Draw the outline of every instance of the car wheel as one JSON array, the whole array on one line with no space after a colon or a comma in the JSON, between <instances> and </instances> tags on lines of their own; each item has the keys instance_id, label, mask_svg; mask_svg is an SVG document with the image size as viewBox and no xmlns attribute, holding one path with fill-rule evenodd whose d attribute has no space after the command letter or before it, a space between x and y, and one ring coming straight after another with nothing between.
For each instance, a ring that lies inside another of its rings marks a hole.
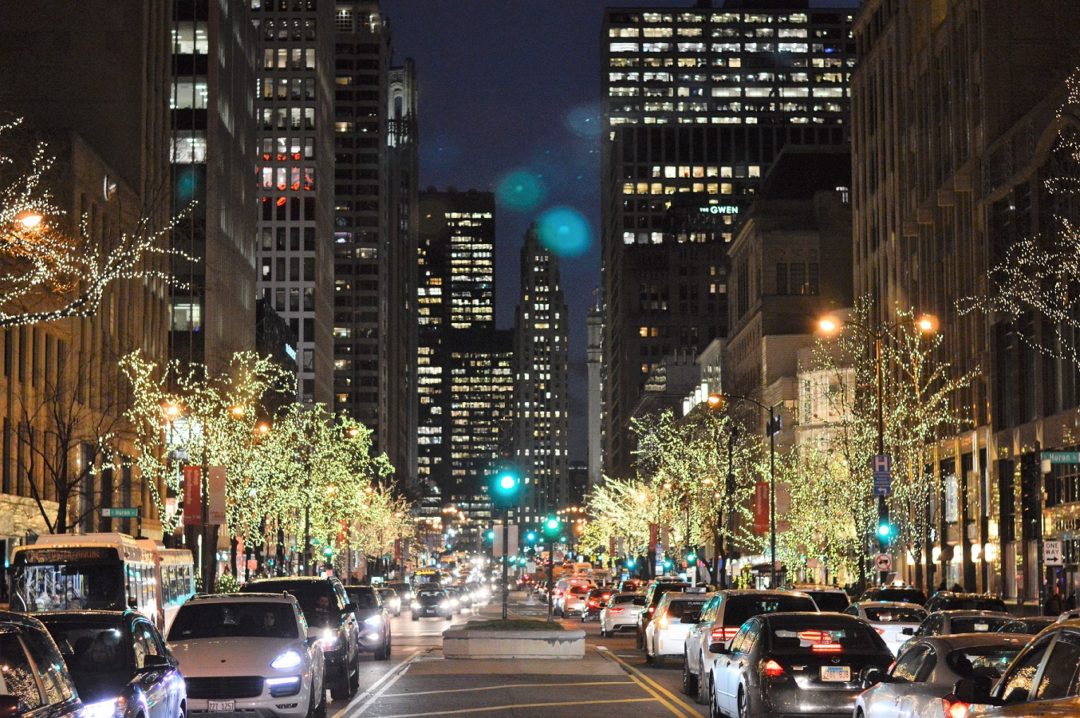
<instances>
[{"instance_id":1,"label":"car wheel","mask_svg":"<svg viewBox=\"0 0 1080 718\"><path fill-rule=\"evenodd\" d=\"M712 676L710 673L708 684L709 697L708 701L710 718L722 718L723 715L720 710L716 700L715 690Z\"/></svg>"},{"instance_id":2,"label":"car wheel","mask_svg":"<svg viewBox=\"0 0 1080 718\"><path fill-rule=\"evenodd\" d=\"M694 697L696 702L701 705L705 705L709 702L709 697L707 693L708 684L707 683L706 676L701 673L697 674L697 693ZM704 660L703 657L699 664L702 671L704 671Z\"/></svg>"},{"instance_id":3,"label":"car wheel","mask_svg":"<svg viewBox=\"0 0 1080 718\"><path fill-rule=\"evenodd\" d=\"M737 712L738 718L749 718L750 714L749 709L749 699L744 689L740 686L737 697Z\"/></svg>"},{"instance_id":4,"label":"car wheel","mask_svg":"<svg viewBox=\"0 0 1080 718\"><path fill-rule=\"evenodd\" d=\"M331 687L331 695L334 700L348 699L353 694L350 690L352 681L348 663L336 678Z\"/></svg>"},{"instance_id":5,"label":"car wheel","mask_svg":"<svg viewBox=\"0 0 1080 718\"><path fill-rule=\"evenodd\" d=\"M696 675L692 673L689 666L688 658L684 653L684 660L682 682L682 692L687 695L696 695L698 692L698 680Z\"/></svg>"},{"instance_id":6,"label":"car wheel","mask_svg":"<svg viewBox=\"0 0 1080 718\"><path fill-rule=\"evenodd\" d=\"M411 618L412 621L418 621L419 619L419 617L417 615L413 614Z\"/></svg>"},{"instance_id":7,"label":"car wheel","mask_svg":"<svg viewBox=\"0 0 1080 718\"><path fill-rule=\"evenodd\" d=\"M326 702L325 687L320 691L318 695L312 695L309 699L309 705L308 718L324 718L326 714Z\"/></svg>"}]
</instances>

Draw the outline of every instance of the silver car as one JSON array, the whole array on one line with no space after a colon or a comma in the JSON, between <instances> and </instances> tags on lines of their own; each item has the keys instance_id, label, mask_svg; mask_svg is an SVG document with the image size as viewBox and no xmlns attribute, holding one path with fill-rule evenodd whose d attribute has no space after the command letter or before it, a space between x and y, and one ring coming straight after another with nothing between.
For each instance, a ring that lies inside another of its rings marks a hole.
<instances>
[{"instance_id":1,"label":"silver car","mask_svg":"<svg viewBox=\"0 0 1080 718\"><path fill-rule=\"evenodd\" d=\"M947 610L930 613L916 629L904 628L903 635L910 635L916 638L964 633L993 633L1012 621L1013 617L1007 613L973 610ZM901 647L901 651L914 641L910 640Z\"/></svg>"},{"instance_id":2,"label":"silver car","mask_svg":"<svg viewBox=\"0 0 1080 718\"><path fill-rule=\"evenodd\" d=\"M858 601L842 612L867 621L875 628L892 651L894 655L898 655L900 649L928 615L922 607L904 602L878 601ZM912 629L905 634L905 629Z\"/></svg>"},{"instance_id":3,"label":"silver car","mask_svg":"<svg viewBox=\"0 0 1080 718\"><path fill-rule=\"evenodd\" d=\"M914 639L903 651L889 670L884 672L869 670L863 676L864 685L869 686L856 700L854 716L858 718L900 717L939 718L949 715L943 700L950 695L956 682L962 679L981 677L996 679L1028 641L1026 636L997 633L969 633Z\"/></svg>"}]
</instances>

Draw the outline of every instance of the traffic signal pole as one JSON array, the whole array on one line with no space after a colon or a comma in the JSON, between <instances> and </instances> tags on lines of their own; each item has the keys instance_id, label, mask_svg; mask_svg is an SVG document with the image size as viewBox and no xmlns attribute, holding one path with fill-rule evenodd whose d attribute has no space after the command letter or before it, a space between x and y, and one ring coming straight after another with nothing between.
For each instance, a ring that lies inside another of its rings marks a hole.
<instances>
[{"instance_id":1,"label":"traffic signal pole","mask_svg":"<svg viewBox=\"0 0 1080 718\"><path fill-rule=\"evenodd\" d=\"M875 353L877 420L877 448L879 456L884 455L884 427L883 404L883 377L882 336L875 336L874 347ZM888 520L888 512L886 498L883 494L877 497L878 523L879 528ZM888 571L879 571L879 584L885 584L888 575ZM879 545L883 554L888 548L887 540L881 539Z\"/></svg>"},{"instance_id":2,"label":"traffic signal pole","mask_svg":"<svg viewBox=\"0 0 1080 718\"><path fill-rule=\"evenodd\" d=\"M501 616L502 620L507 620L508 586L508 554L509 544L508 540L509 530L509 508L504 511L504 517L502 543L502 597Z\"/></svg>"},{"instance_id":3,"label":"traffic signal pole","mask_svg":"<svg viewBox=\"0 0 1080 718\"><path fill-rule=\"evenodd\" d=\"M553 568L554 546L554 538L550 538L548 543L549 555L547 578L547 622L551 624L553 615Z\"/></svg>"}]
</instances>

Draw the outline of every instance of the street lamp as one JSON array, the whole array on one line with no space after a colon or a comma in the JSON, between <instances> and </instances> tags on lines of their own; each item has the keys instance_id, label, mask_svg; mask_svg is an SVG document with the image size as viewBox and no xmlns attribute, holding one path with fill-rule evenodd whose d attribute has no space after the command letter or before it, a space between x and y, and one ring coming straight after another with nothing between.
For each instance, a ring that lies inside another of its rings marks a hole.
<instances>
[{"instance_id":1,"label":"street lamp","mask_svg":"<svg viewBox=\"0 0 1080 718\"><path fill-rule=\"evenodd\" d=\"M880 324L875 327L869 327L853 321L850 325L854 331L862 332L873 344L875 367L875 390L877 421L877 454L884 457L883 371L883 344L886 334L899 327L899 323L890 325ZM887 549L895 533L895 528L891 525L885 494L881 493L877 496L879 549L882 553ZM928 313L923 313L913 320L914 329L921 336L929 336L937 333L939 325L937 317ZM845 328L846 322L830 314L819 319L817 325L820 332L827 337L835 337ZM879 577L882 584L887 576L887 572L882 571Z\"/></svg>"},{"instance_id":2,"label":"street lamp","mask_svg":"<svg viewBox=\"0 0 1080 718\"><path fill-rule=\"evenodd\" d=\"M14 219L21 227L24 231L34 231L40 227L44 219L43 215L35 210L27 209L19 212L15 215Z\"/></svg>"},{"instance_id":3,"label":"street lamp","mask_svg":"<svg viewBox=\"0 0 1080 718\"><path fill-rule=\"evenodd\" d=\"M770 406L750 397L714 393L709 396L708 405L718 410L726 406L729 400L745 401L769 412L768 430L770 442L770 466L769 471L770 501L770 588L776 588L776 504L775 481L775 436L780 430L777 411L782 405L782 401Z\"/></svg>"}]
</instances>

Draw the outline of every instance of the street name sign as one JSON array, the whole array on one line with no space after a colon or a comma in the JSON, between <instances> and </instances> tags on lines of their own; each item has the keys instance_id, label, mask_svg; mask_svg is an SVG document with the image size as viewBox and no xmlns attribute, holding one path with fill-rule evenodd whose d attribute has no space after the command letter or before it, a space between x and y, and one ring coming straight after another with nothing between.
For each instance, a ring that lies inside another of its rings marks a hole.
<instances>
[{"instance_id":1,"label":"street name sign","mask_svg":"<svg viewBox=\"0 0 1080 718\"><path fill-rule=\"evenodd\" d=\"M139 514L139 509L135 507L107 507L101 509L101 514L103 518L137 518Z\"/></svg>"},{"instance_id":2,"label":"street name sign","mask_svg":"<svg viewBox=\"0 0 1080 718\"><path fill-rule=\"evenodd\" d=\"M1048 461L1052 464L1080 464L1080 452L1076 451L1043 451L1040 458L1044 461Z\"/></svg>"}]
</instances>

